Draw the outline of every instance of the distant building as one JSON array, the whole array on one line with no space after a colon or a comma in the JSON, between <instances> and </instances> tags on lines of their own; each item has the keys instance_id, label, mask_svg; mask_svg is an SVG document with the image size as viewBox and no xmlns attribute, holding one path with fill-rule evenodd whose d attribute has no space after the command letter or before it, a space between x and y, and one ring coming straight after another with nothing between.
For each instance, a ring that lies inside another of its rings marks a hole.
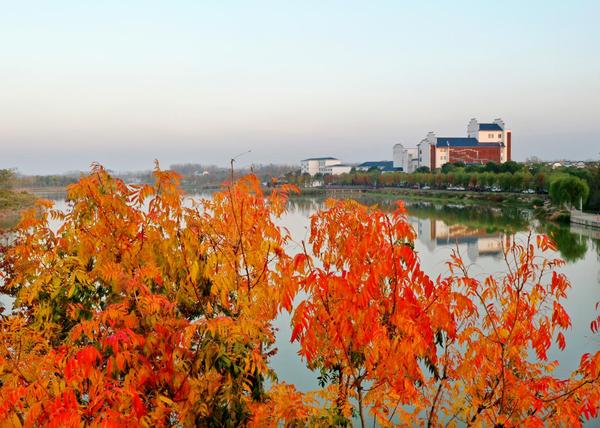
<instances>
[{"instance_id":1,"label":"distant building","mask_svg":"<svg viewBox=\"0 0 600 428\"><path fill-rule=\"evenodd\" d=\"M319 173L322 174L326 174L326 168L336 165L341 165L341 160L331 157L320 157L318 158L308 158L301 161L301 173L307 173L312 176L313 176Z\"/></svg>"},{"instance_id":2,"label":"distant building","mask_svg":"<svg viewBox=\"0 0 600 428\"><path fill-rule=\"evenodd\" d=\"M467 128L467 137L437 137L435 133L431 132L417 145L417 167L427 167L431 169L441 168L446 163L464 162L466 164L485 164L490 162L503 163L512 159L512 132L506 126L502 119L495 119L493 123L480 123L475 119L471 119ZM398 161L403 160L399 154Z\"/></svg>"},{"instance_id":3,"label":"distant building","mask_svg":"<svg viewBox=\"0 0 600 428\"><path fill-rule=\"evenodd\" d=\"M401 144L395 144L393 150L393 167L397 170L402 171L407 173L411 173L415 171L418 166L418 148L406 148Z\"/></svg>"},{"instance_id":4,"label":"distant building","mask_svg":"<svg viewBox=\"0 0 600 428\"><path fill-rule=\"evenodd\" d=\"M356 166L355 169L358 171L367 171L373 168L377 168L382 172L393 172L398 170L394 166L394 161L367 161L369 162L364 162Z\"/></svg>"},{"instance_id":5,"label":"distant building","mask_svg":"<svg viewBox=\"0 0 600 428\"><path fill-rule=\"evenodd\" d=\"M348 173L352 170L353 166L352 165L342 164L338 164L334 165L325 166L319 171L324 175L338 175L346 173Z\"/></svg>"}]
</instances>

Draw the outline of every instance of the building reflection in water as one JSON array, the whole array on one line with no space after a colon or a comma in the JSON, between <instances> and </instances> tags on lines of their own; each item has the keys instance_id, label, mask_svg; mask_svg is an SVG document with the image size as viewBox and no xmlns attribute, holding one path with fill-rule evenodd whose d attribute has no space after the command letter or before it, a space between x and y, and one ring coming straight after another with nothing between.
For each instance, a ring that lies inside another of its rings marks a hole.
<instances>
[{"instance_id":1,"label":"building reflection in water","mask_svg":"<svg viewBox=\"0 0 600 428\"><path fill-rule=\"evenodd\" d=\"M509 238L508 234L497 232L491 233L485 229L472 227L462 224L454 224L450 225L441 220L431 219L427 218L423 219L410 217L410 222L417 235L417 239L431 251L434 251L437 246L455 246L458 244L466 244L467 248L467 254L473 263L479 256L491 256L500 257L502 253L503 244L505 240Z\"/></svg>"}]
</instances>

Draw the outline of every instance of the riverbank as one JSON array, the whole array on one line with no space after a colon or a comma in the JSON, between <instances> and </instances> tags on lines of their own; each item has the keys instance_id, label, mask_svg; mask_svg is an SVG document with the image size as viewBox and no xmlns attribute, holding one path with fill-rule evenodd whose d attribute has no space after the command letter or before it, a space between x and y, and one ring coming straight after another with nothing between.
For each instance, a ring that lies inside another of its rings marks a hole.
<instances>
[{"instance_id":1,"label":"riverbank","mask_svg":"<svg viewBox=\"0 0 600 428\"><path fill-rule=\"evenodd\" d=\"M23 191L18 191L0 190L0 229L9 227L17 221L22 211L32 206L35 202L36 196L31 193Z\"/></svg>"},{"instance_id":2,"label":"riverbank","mask_svg":"<svg viewBox=\"0 0 600 428\"><path fill-rule=\"evenodd\" d=\"M400 199L417 202L421 201L446 204L474 205L483 205L497 207L510 207L531 209L537 219L559 223L570 223L570 211L560 209L552 205L548 196L541 194L529 194L505 192L484 192L462 191L432 190L389 187L377 188L346 186L341 187L302 188L299 197L318 197L345 198L367 199L376 203L380 201L392 199Z\"/></svg>"},{"instance_id":3,"label":"riverbank","mask_svg":"<svg viewBox=\"0 0 600 428\"><path fill-rule=\"evenodd\" d=\"M429 189L431 190L393 187L381 187L377 188L361 186L336 186L330 187L300 188L300 194L291 194L290 197L322 197L368 199L370 204L385 200L396 199L404 199L417 202L419 201L436 203L470 205L484 205L499 207L508 206L512 207L532 209L537 218L558 223L569 223L571 214L565 210L561 210L551 205L548 195L540 194L529 194L505 192L490 192L456 191ZM66 192L66 187L46 187L26 189L37 197L45 197ZM201 193L208 193L218 190L220 186L206 186L201 188L187 187L181 187L186 192L190 194ZM265 194L269 194L273 188L264 188Z\"/></svg>"},{"instance_id":4,"label":"riverbank","mask_svg":"<svg viewBox=\"0 0 600 428\"><path fill-rule=\"evenodd\" d=\"M460 202L466 204L479 204L483 202L490 203L497 205L503 205L520 206L529 208L533 208L550 203L547 195L500 192L446 191L448 190L430 190L388 187L376 188L354 187L347 187L303 188L300 194L303 196L332 196L330 197L367 195L388 198L392 197L397 198L435 202L444 202L451 201Z\"/></svg>"}]
</instances>

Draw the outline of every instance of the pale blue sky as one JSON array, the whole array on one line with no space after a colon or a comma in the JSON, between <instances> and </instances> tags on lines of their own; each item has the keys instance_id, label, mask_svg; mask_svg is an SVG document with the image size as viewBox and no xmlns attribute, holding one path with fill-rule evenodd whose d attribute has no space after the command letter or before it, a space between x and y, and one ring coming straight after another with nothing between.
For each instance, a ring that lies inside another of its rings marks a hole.
<instances>
[{"instance_id":1,"label":"pale blue sky","mask_svg":"<svg viewBox=\"0 0 600 428\"><path fill-rule=\"evenodd\" d=\"M391 159L393 144L399 142L412 147L431 129L440 135L463 136L470 117L487 120L502 116L513 131L514 153L518 161L535 154L543 158L598 158L600 150L600 23L600 1L450 1L446 2L256 1L20 1L0 1L0 167L17 167L25 173L44 173L86 168L94 160L118 170L151 168L154 157L163 163L190 162L226 164L231 156L251 148L241 163L294 163L307 156L334 155L346 161Z\"/></svg>"}]
</instances>

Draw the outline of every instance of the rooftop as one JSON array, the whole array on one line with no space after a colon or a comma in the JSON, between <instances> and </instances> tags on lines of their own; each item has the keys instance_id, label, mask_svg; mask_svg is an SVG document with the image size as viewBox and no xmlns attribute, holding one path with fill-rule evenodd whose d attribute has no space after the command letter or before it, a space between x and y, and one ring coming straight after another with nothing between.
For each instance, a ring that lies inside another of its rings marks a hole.
<instances>
[{"instance_id":1,"label":"rooftop","mask_svg":"<svg viewBox=\"0 0 600 428\"><path fill-rule=\"evenodd\" d=\"M501 147L505 144L501 142L490 142L480 143L476 138L460 137L438 137L436 140L436 147Z\"/></svg>"},{"instance_id":2,"label":"rooftop","mask_svg":"<svg viewBox=\"0 0 600 428\"><path fill-rule=\"evenodd\" d=\"M304 161L308 161L315 160L313 161L330 160L338 160L337 158L331 157L316 157L312 158L308 158L301 160L302 162Z\"/></svg>"},{"instance_id":3,"label":"rooftop","mask_svg":"<svg viewBox=\"0 0 600 428\"><path fill-rule=\"evenodd\" d=\"M439 147L451 146L452 147L456 146L460 147L471 146L476 146L479 144L477 138L459 137L437 137L436 140L436 146Z\"/></svg>"},{"instance_id":4,"label":"rooftop","mask_svg":"<svg viewBox=\"0 0 600 428\"><path fill-rule=\"evenodd\" d=\"M480 123L479 126L479 130L482 131L502 131L502 129L498 124L494 123Z\"/></svg>"},{"instance_id":5,"label":"rooftop","mask_svg":"<svg viewBox=\"0 0 600 428\"><path fill-rule=\"evenodd\" d=\"M393 161L368 161L360 164L356 167L365 168L378 167L380 168L393 167Z\"/></svg>"}]
</instances>

